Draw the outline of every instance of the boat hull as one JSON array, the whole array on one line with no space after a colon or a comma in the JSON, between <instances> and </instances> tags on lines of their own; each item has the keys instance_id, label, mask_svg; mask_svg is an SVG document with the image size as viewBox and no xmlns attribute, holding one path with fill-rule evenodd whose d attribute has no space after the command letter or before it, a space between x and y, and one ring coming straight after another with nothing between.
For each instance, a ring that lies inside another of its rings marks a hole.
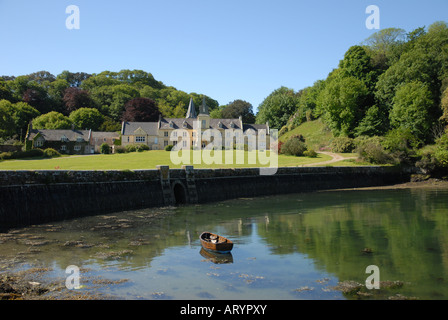
<instances>
[{"instance_id":1,"label":"boat hull","mask_svg":"<svg viewBox=\"0 0 448 320\"><path fill-rule=\"evenodd\" d=\"M205 232L201 234L200 239L202 247L207 250L214 252L223 253L229 253L233 248L233 242L230 240L224 237L209 232Z\"/></svg>"}]
</instances>

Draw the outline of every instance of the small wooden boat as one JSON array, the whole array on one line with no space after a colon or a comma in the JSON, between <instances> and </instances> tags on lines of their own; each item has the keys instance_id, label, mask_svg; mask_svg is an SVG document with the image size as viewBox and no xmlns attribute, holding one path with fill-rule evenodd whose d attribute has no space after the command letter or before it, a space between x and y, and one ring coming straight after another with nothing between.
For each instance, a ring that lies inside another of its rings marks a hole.
<instances>
[{"instance_id":1,"label":"small wooden boat","mask_svg":"<svg viewBox=\"0 0 448 320\"><path fill-rule=\"evenodd\" d=\"M233 247L233 242L230 240L224 237L208 232L203 232L200 236L200 240L203 248L209 250L216 252L223 253L227 253L231 251Z\"/></svg>"}]
</instances>

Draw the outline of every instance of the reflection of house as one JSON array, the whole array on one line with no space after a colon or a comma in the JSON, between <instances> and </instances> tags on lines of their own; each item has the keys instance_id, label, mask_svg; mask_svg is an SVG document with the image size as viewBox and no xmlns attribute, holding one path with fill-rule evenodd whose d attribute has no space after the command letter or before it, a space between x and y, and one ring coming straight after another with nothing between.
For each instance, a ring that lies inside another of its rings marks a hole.
<instances>
[{"instance_id":1,"label":"reflection of house","mask_svg":"<svg viewBox=\"0 0 448 320\"><path fill-rule=\"evenodd\" d=\"M204 137L199 141L199 132L203 133L206 129L216 129L221 133L222 141L222 146L230 148L232 144L235 145L236 139L233 133L237 131L243 132L247 135L250 131L255 135L259 135L259 130L264 129L266 136L262 137L267 140L269 133L269 128L268 124L243 124L241 116L237 119L214 119L210 117L205 101L200 107L200 113L196 115L195 107L191 98L186 118L164 118L160 117L158 122L123 122L121 134L122 136L122 145L135 144L144 144L149 146L152 150L163 149L169 145L174 145L179 141L171 141L171 133L178 134L172 130L183 129L182 136L177 137L183 144L187 144L188 139L191 146L204 148L208 143ZM259 144L246 140L246 142L251 148L256 149ZM265 149L267 144L263 144Z\"/></svg>"},{"instance_id":2,"label":"reflection of house","mask_svg":"<svg viewBox=\"0 0 448 320\"><path fill-rule=\"evenodd\" d=\"M52 148L63 154L91 154L95 152L99 152L101 144L106 143L113 147L115 140L119 140L119 134L112 132L96 132L89 130L76 130L72 129L64 130L55 130L33 129L31 124L26 138L27 142L27 149L35 148L39 148L43 149L48 148Z\"/></svg>"}]
</instances>

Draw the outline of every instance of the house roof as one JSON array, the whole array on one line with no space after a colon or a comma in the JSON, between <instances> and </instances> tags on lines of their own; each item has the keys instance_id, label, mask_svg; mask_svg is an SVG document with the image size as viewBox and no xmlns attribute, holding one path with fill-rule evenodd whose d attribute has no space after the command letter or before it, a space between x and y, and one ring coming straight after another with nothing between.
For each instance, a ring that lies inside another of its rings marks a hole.
<instances>
[{"instance_id":1,"label":"house roof","mask_svg":"<svg viewBox=\"0 0 448 320\"><path fill-rule=\"evenodd\" d=\"M83 140L88 142L90 138L90 130L59 130L39 129L32 129L27 139L31 140L35 138L39 133L46 141L61 141L62 137L66 137L70 141L77 141L78 138L82 138Z\"/></svg>"},{"instance_id":2,"label":"house roof","mask_svg":"<svg viewBox=\"0 0 448 320\"><path fill-rule=\"evenodd\" d=\"M122 128L122 135L133 135L139 128L144 131L147 135L157 135L158 133L158 122L124 122Z\"/></svg>"},{"instance_id":3,"label":"house roof","mask_svg":"<svg viewBox=\"0 0 448 320\"><path fill-rule=\"evenodd\" d=\"M118 133L114 132L96 132L92 131L91 135L93 139L113 138L117 138L117 139L121 136Z\"/></svg>"},{"instance_id":4,"label":"house roof","mask_svg":"<svg viewBox=\"0 0 448 320\"><path fill-rule=\"evenodd\" d=\"M250 129L254 130L256 133L259 130L263 129L267 131L268 130L268 126L265 124L243 124L243 131L245 132Z\"/></svg>"},{"instance_id":5,"label":"house roof","mask_svg":"<svg viewBox=\"0 0 448 320\"><path fill-rule=\"evenodd\" d=\"M189 118L162 118L160 122L160 129L164 130L171 129L194 129L194 121L197 121L197 119ZM217 129L242 129L240 123L240 119L210 119L210 128ZM231 126L232 122L234 125L234 127ZM172 125L171 127L170 122ZM221 122L221 127L220 125Z\"/></svg>"}]
</instances>

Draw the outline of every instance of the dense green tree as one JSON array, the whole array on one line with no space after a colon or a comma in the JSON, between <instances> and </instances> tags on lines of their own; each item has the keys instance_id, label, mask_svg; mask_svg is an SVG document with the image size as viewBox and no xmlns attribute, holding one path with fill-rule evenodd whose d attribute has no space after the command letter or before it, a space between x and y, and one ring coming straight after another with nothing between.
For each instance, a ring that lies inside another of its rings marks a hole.
<instances>
[{"instance_id":1,"label":"dense green tree","mask_svg":"<svg viewBox=\"0 0 448 320\"><path fill-rule=\"evenodd\" d=\"M72 123L69 118L60 113L53 111L48 113L47 113L40 116L36 118L32 121L33 128L38 129L70 129L72 125Z\"/></svg>"},{"instance_id":2,"label":"dense green tree","mask_svg":"<svg viewBox=\"0 0 448 320\"><path fill-rule=\"evenodd\" d=\"M11 137L14 133L14 120L12 116L11 109L12 105L10 101L6 100L0 100L0 140L5 140Z\"/></svg>"},{"instance_id":3,"label":"dense green tree","mask_svg":"<svg viewBox=\"0 0 448 320\"><path fill-rule=\"evenodd\" d=\"M264 123L269 122L270 127L274 128L279 129L285 125L292 114L297 110L299 99L298 95L291 89L285 87L281 87L270 94L260 105L258 109L258 113L256 117L256 123Z\"/></svg>"},{"instance_id":4,"label":"dense green tree","mask_svg":"<svg viewBox=\"0 0 448 320\"><path fill-rule=\"evenodd\" d=\"M358 126L355 130L355 136L378 136L382 135L386 132L389 127L388 113L383 109L379 108L376 104L367 110L365 116L360 122Z\"/></svg>"},{"instance_id":5,"label":"dense green tree","mask_svg":"<svg viewBox=\"0 0 448 320\"><path fill-rule=\"evenodd\" d=\"M32 120L40 115L40 112L26 103L24 102L18 102L11 105L11 115L14 122L14 129L16 135L22 138L25 136L27 129L28 125Z\"/></svg>"},{"instance_id":6,"label":"dense green tree","mask_svg":"<svg viewBox=\"0 0 448 320\"><path fill-rule=\"evenodd\" d=\"M402 85L397 90L393 102L393 107L390 113L390 120L393 128L401 128L408 129L417 137L422 140L428 138L433 120L429 112L433 104L431 93L427 85L417 81L416 81Z\"/></svg>"},{"instance_id":7,"label":"dense green tree","mask_svg":"<svg viewBox=\"0 0 448 320\"><path fill-rule=\"evenodd\" d=\"M322 92L319 98L319 102L325 112L323 116L327 124L332 130L335 135L353 136L354 130L358 125L359 121L364 117L365 110L363 110L368 93L368 89L362 81L353 77L347 77L339 76L330 81Z\"/></svg>"},{"instance_id":8,"label":"dense green tree","mask_svg":"<svg viewBox=\"0 0 448 320\"><path fill-rule=\"evenodd\" d=\"M253 107L250 103L243 100L237 99L230 103L225 107L221 110L221 114L222 118L227 119L238 118L241 116L244 123L255 123L255 116L253 113Z\"/></svg>"},{"instance_id":9,"label":"dense green tree","mask_svg":"<svg viewBox=\"0 0 448 320\"><path fill-rule=\"evenodd\" d=\"M96 131L100 128L104 121L104 117L97 109L93 108L80 108L70 113L69 118L74 125L76 129L88 130L89 129Z\"/></svg>"}]
</instances>

